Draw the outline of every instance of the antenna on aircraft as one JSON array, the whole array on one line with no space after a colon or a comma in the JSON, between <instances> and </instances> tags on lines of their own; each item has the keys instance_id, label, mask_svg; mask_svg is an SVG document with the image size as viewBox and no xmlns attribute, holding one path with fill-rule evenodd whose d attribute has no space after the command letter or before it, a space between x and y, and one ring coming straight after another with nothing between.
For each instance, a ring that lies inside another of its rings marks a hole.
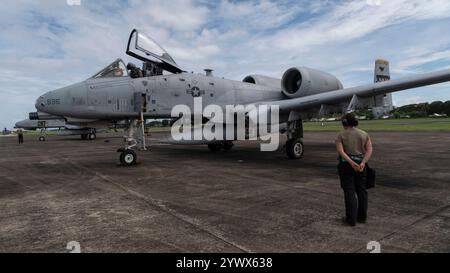
<instances>
[{"instance_id":1,"label":"antenna on aircraft","mask_svg":"<svg viewBox=\"0 0 450 273\"><path fill-rule=\"evenodd\" d=\"M209 77L213 77L213 71L215 70L209 69L204 69L205 73L205 75Z\"/></svg>"}]
</instances>

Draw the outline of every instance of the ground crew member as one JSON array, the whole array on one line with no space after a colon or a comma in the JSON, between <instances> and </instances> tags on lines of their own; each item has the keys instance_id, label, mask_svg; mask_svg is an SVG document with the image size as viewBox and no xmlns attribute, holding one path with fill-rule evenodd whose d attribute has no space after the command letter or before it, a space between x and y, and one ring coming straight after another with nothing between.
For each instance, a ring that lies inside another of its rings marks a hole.
<instances>
[{"instance_id":1,"label":"ground crew member","mask_svg":"<svg viewBox=\"0 0 450 273\"><path fill-rule=\"evenodd\" d=\"M369 160L372 154L372 144L369 135L364 131L356 128L358 121L353 114L345 114L341 120L344 130L339 133L336 139L336 149L339 155L339 159L338 170L341 186L344 192L345 206L346 217L342 221L351 226L355 226L356 222L365 223L367 218L368 200L368 195L366 187L366 164Z\"/></svg>"},{"instance_id":2,"label":"ground crew member","mask_svg":"<svg viewBox=\"0 0 450 273\"><path fill-rule=\"evenodd\" d=\"M18 129L17 134L18 132L18 140L19 144L23 144L23 133L22 129Z\"/></svg>"}]
</instances>

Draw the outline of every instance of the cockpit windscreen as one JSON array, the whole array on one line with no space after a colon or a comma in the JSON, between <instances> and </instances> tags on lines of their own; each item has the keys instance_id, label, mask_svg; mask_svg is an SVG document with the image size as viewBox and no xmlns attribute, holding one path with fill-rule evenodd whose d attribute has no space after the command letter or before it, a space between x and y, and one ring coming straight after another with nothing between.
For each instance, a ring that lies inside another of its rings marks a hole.
<instances>
[{"instance_id":1,"label":"cockpit windscreen","mask_svg":"<svg viewBox=\"0 0 450 273\"><path fill-rule=\"evenodd\" d=\"M128 76L128 72L126 66L122 60L118 59L112 63L90 78L101 78L120 77L126 77Z\"/></svg>"}]
</instances>

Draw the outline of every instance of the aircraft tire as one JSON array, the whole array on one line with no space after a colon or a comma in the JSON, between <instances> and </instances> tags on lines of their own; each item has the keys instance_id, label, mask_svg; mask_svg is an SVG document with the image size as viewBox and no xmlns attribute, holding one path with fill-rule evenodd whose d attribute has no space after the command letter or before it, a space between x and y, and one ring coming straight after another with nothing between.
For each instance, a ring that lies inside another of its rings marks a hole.
<instances>
[{"instance_id":1,"label":"aircraft tire","mask_svg":"<svg viewBox=\"0 0 450 273\"><path fill-rule=\"evenodd\" d=\"M137 155L134 150L128 149L122 152L120 156L120 161L123 166L131 166L136 164L137 159Z\"/></svg>"},{"instance_id":2,"label":"aircraft tire","mask_svg":"<svg viewBox=\"0 0 450 273\"><path fill-rule=\"evenodd\" d=\"M216 143L212 143L208 144L208 146L209 150L213 152L217 152L221 150L221 145L220 145Z\"/></svg>"},{"instance_id":3,"label":"aircraft tire","mask_svg":"<svg viewBox=\"0 0 450 273\"><path fill-rule=\"evenodd\" d=\"M304 152L304 146L301 140L302 139L289 139L286 143L286 152L287 156L291 159L298 159L302 157Z\"/></svg>"},{"instance_id":4,"label":"aircraft tire","mask_svg":"<svg viewBox=\"0 0 450 273\"><path fill-rule=\"evenodd\" d=\"M44 142L46 140L44 136L41 136L37 139L41 142Z\"/></svg>"},{"instance_id":5,"label":"aircraft tire","mask_svg":"<svg viewBox=\"0 0 450 273\"><path fill-rule=\"evenodd\" d=\"M95 140L96 138L96 134L95 133L92 133L88 134L88 139L91 140Z\"/></svg>"}]
</instances>

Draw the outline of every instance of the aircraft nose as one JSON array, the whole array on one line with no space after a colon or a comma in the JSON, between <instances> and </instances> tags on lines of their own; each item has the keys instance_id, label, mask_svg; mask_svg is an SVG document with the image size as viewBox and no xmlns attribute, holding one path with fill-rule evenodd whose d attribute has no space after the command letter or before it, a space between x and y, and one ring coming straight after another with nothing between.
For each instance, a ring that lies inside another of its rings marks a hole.
<instances>
[{"instance_id":1,"label":"aircraft nose","mask_svg":"<svg viewBox=\"0 0 450 273\"><path fill-rule=\"evenodd\" d=\"M73 84L68 86L53 90L46 93L37 98L35 102L35 106L38 111L60 116L65 115L71 111L71 109L67 109L66 105L72 102L72 97L80 98L84 103L86 100L86 86L84 82Z\"/></svg>"},{"instance_id":2,"label":"aircraft nose","mask_svg":"<svg viewBox=\"0 0 450 273\"><path fill-rule=\"evenodd\" d=\"M25 124L23 123L25 123L24 120L23 120L16 122L14 128L23 128Z\"/></svg>"},{"instance_id":3,"label":"aircraft nose","mask_svg":"<svg viewBox=\"0 0 450 273\"><path fill-rule=\"evenodd\" d=\"M37 99L35 103L35 108L39 111L41 111L46 112L44 111L45 107L45 98L49 92L46 93L42 95L38 98Z\"/></svg>"}]
</instances>

